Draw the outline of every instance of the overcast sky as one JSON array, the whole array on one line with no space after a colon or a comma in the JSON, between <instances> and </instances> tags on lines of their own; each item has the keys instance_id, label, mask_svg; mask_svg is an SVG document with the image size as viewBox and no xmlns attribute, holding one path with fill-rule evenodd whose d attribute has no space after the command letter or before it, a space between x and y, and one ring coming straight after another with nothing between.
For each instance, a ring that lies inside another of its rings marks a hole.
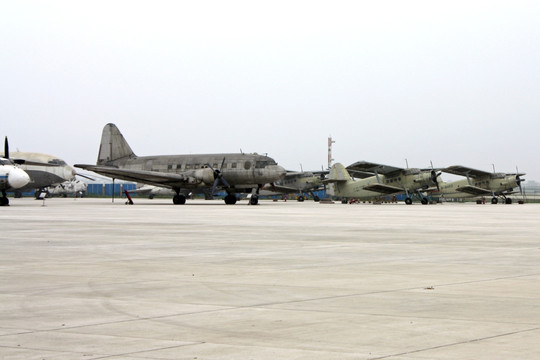
<instances>
[{"instance_id":1,"label":"overcast sky","mask_svg":"<svg viewBox=\"0 0 540 360\"><path fill-rule=\"evenodd\" d=\"M464 165L489 171L515 172L516 166L531 180L540 180L540 1L528 1L254 1L0 1L0 107L2 135L8 135L12 150L43 152L61 157L69 163L95 163L103 126L110 121L118 126L137 155L231 152L265 152L289 170L315 170L327 165L327 137L334 137L333 158L346 166L361 159L405 168L405 158L410 167Z\"/></svg>"}]
</instances>

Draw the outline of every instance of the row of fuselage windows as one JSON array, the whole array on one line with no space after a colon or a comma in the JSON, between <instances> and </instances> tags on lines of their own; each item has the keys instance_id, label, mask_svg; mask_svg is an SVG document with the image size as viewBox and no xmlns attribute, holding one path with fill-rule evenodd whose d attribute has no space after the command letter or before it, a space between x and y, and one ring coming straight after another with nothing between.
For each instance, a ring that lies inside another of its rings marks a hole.
<instances>
[{"instance_id":1,"label":"row of fuselage windows","mask_svg":"<svg viewBox=\"0 0 540 360\"><path fill-rule=\"evenodd\" d=\"M224 169L242 169L248 170L252 168L252 162L248 161L243 162L231 162L223 164L225 165L221 169L221 164L215 163L211 165L213 169L221 170ZM171 164L167 165L167 170L171 171L178 170L193 170L207 168L209 164L199 164L178 164L177 165ZM258 169L264 168L268 165L268 161L256 161L255 164L255 168Z\"/></svg>"}]
</instances>

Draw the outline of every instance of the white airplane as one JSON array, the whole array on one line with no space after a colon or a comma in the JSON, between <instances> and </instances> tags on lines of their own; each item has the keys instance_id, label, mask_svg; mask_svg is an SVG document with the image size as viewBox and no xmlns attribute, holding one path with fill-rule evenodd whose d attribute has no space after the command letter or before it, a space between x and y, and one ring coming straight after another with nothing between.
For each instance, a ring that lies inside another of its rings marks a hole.
<instances>
[{"instance_id":1,"label":"white airplane","mask_svg":"<svg viewBox=\"0 0 540 360\"><path fill-rule=\"evenodd\" d=\"M345 168L342 164L337 163L331 168L328 176L326 182L330 183L328 194L341 198L342 202L346 202L347 199L368 200L376 199L383 196L402 193L406 194L405 204L412 205L412 194L417 193L421 198L422 204L428 204L428 199L420 194L420 191L424 191L434 186L438 188L438 178L441 174L432 169L401 168L379 164L363 161L359 161ZM359 178L354 180L353 176Z\"/></svg>"},{"instance_id":2,"label":"white airplane","mask_svg":"<svg viewBox=\"0 0 540 360\"><path fill-rule=\"evenodd\" d=\"M7 137L5 138L4 157L0 157L0 189L2 193L2 197L0 197L0 206L9 206L9 201L6 192L9 191L19 190L29 183L30 179L29 175L15 164L9 157L9 147Z\"/></svg>"},{"instance_id":3,"label":"white airplane","mask_svg":"<svg viewBox=\"0 0 540 360\"><path fill-rule=\"evenodd\" d=\"M42 192L44 192L46 187L58 185L64 182L73 180L77 172L63 160L55 156L41 153L29 152L12 152L10 155L12 160L22 168L30 177L30 182L23 188L18 190L22 192L36 190L36 198Z\"/></svg>"},{"instance_id":4,"label":"white airplane","mask_svg":"<svg viewBox=\"0 0 540 360\"><path fill-rule=\"evenodd\" d=\"M46 193L51 196L61 196L66 197L73 194L76 196L83 196L87 191L87 184L84 182L77 179L72 179L72 180L64 182L55 186L49 187L45 189Z\"/></svg>"},{"instance_id":5,"label":"white airplane","mask_svg":"<svg viewBox=\"0 0 540 360\"><path fill-rule=\"evenodd\" d=\"M434 195L438 195L450 198L467 198L483 196L492 196L491 204L498 204L498 197L503 197L506 204L512 204L512 199L505 196L514 193L514 188L519 188L520 193L522 193L521 182L526 181L520 177L526 174L522 173L501 173L489 172L458 165L445 168L441 171L456 175L465 176L466 179L450 182L440 184L439 191L431 193Z\"/></svg>"},{"instance_id":6,"label":"white airplane","mask_svg":"<svg viewBox=\"0 0 540 360\"><path fill-rule=\"evenodd\" d=\"M154 196L159 195L175 195L174 190L168 188L157 186L145 184L137 184L137 186L135 190L129 190L127 191L131 194L137 194L144 195L148 196L151 200Z\"/></svg>"}]
</instances>

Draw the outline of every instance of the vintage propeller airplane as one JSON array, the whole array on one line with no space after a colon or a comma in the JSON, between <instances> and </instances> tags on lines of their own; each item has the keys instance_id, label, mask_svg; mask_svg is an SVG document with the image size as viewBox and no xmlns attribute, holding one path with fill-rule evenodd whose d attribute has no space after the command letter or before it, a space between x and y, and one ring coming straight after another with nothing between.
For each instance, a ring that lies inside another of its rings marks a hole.
<instances>
[{"instance_id":1,"label":"vintage propeller airplane","mask_svg":"<svg viewBox=\"0 0 540 360\"><path fill-rule=\"evenodd\" d=\"M503 173L489 172L459 165L455 165L443 169L444 172L456 175L465 176L466 179L450 182L440 184L439 191L431 193L435 196L439 195L450 198L466 198L482 196L492 196L491 203L498 204L498 197L503 197L506 204L512 204L512 199L506 196L514 192L513 190L518 187L521 194L523 193L521 183L526 180L520 177L526 175L517 171L514 173Z\"/></svg>"},{"instance_id":2,"label":"vintage propeller airplane","mask_svg":"<svg viewBox=\"0 0 540 360\"><path fill-rule=\"evenodd\" d=\"M281 179L272 184L268 184L264 186L262 194L266 195L285 194L298 194L297 199L300 203L306 199L304 194L308 193L313 197L314 201L318 201L321 199L313 193L313 192L323 188L323 181L328 171L299 171L301 172L293 171L287 171L286 175Z\"/></svg>"},{"instance_id":3,"label":"vintage propeller airplane","mask_svg":"<svg viewBox=\"0 0 540 360\"><path fill-rule=\"evenodd\" d=\"M4 157L0 157L0 189L2 193L2 197L0 197L0 206L9 206L9 201L6 192L21 189L30 182L30 178L28 174L14 163L10 158L8 139L5 136L4 149Z\"/></svg>"},{"instance_id":4,"label":"vintage propeller airplane","mask_svg":"<svg viewBox=\"0 0 540 360\"><path fill-rule=\"evenodd\" d=\"M428 199L419 192L434 186L438 188L439 184L438 178L441 174L432 169L402 168L363 161L359 161L345 168L342 164L336 163L331 169L326 181L331 183L328 192L332 195L341 198L343 202L349 199L368 200L378 198L382 196L402 193L406 194L405 204L412 205L412 194L416 193L420 196L422 204L428 204Z\"/></svg>"},{"instance_id":5,"label":"vintage propeller airplane","mask_svg":"<svg viewBox=\"0 0 540 360\"><path fill-rule=\"evenodd\" d=\"M235 193L252 193L250 203L254 205L258 203L258 191L265 184L277 181L287 172L271 158L264 155L239 153L219 154L169 155L138 157L132 150L116 125L110 123L104 126L96 165L77 164L74 166L110 177L169 188L174 190L176 194L173 198L173 204L185 204L188 192L201 192L210 188L213 195L218 187L228 192L224 199L226 204L235 204L237 199Z\"/></svg>"}]
</instances>

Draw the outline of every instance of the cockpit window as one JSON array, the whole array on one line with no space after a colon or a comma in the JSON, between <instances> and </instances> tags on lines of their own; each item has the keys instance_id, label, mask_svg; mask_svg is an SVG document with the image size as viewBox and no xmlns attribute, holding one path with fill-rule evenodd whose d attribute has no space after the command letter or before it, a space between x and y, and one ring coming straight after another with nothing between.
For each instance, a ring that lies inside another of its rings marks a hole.
<instances>
[{"instance_id":1,"label":"cockpit window","mask_svg":"<svg viewBox=\"0 0 540 360\"><path fill-rule=\"evenodd\" d=\"M49 164L58 166L62 166L66 165L65 161L64 161L60 159L53 159L48 161Z\"/></svg>"}]
</instances>

